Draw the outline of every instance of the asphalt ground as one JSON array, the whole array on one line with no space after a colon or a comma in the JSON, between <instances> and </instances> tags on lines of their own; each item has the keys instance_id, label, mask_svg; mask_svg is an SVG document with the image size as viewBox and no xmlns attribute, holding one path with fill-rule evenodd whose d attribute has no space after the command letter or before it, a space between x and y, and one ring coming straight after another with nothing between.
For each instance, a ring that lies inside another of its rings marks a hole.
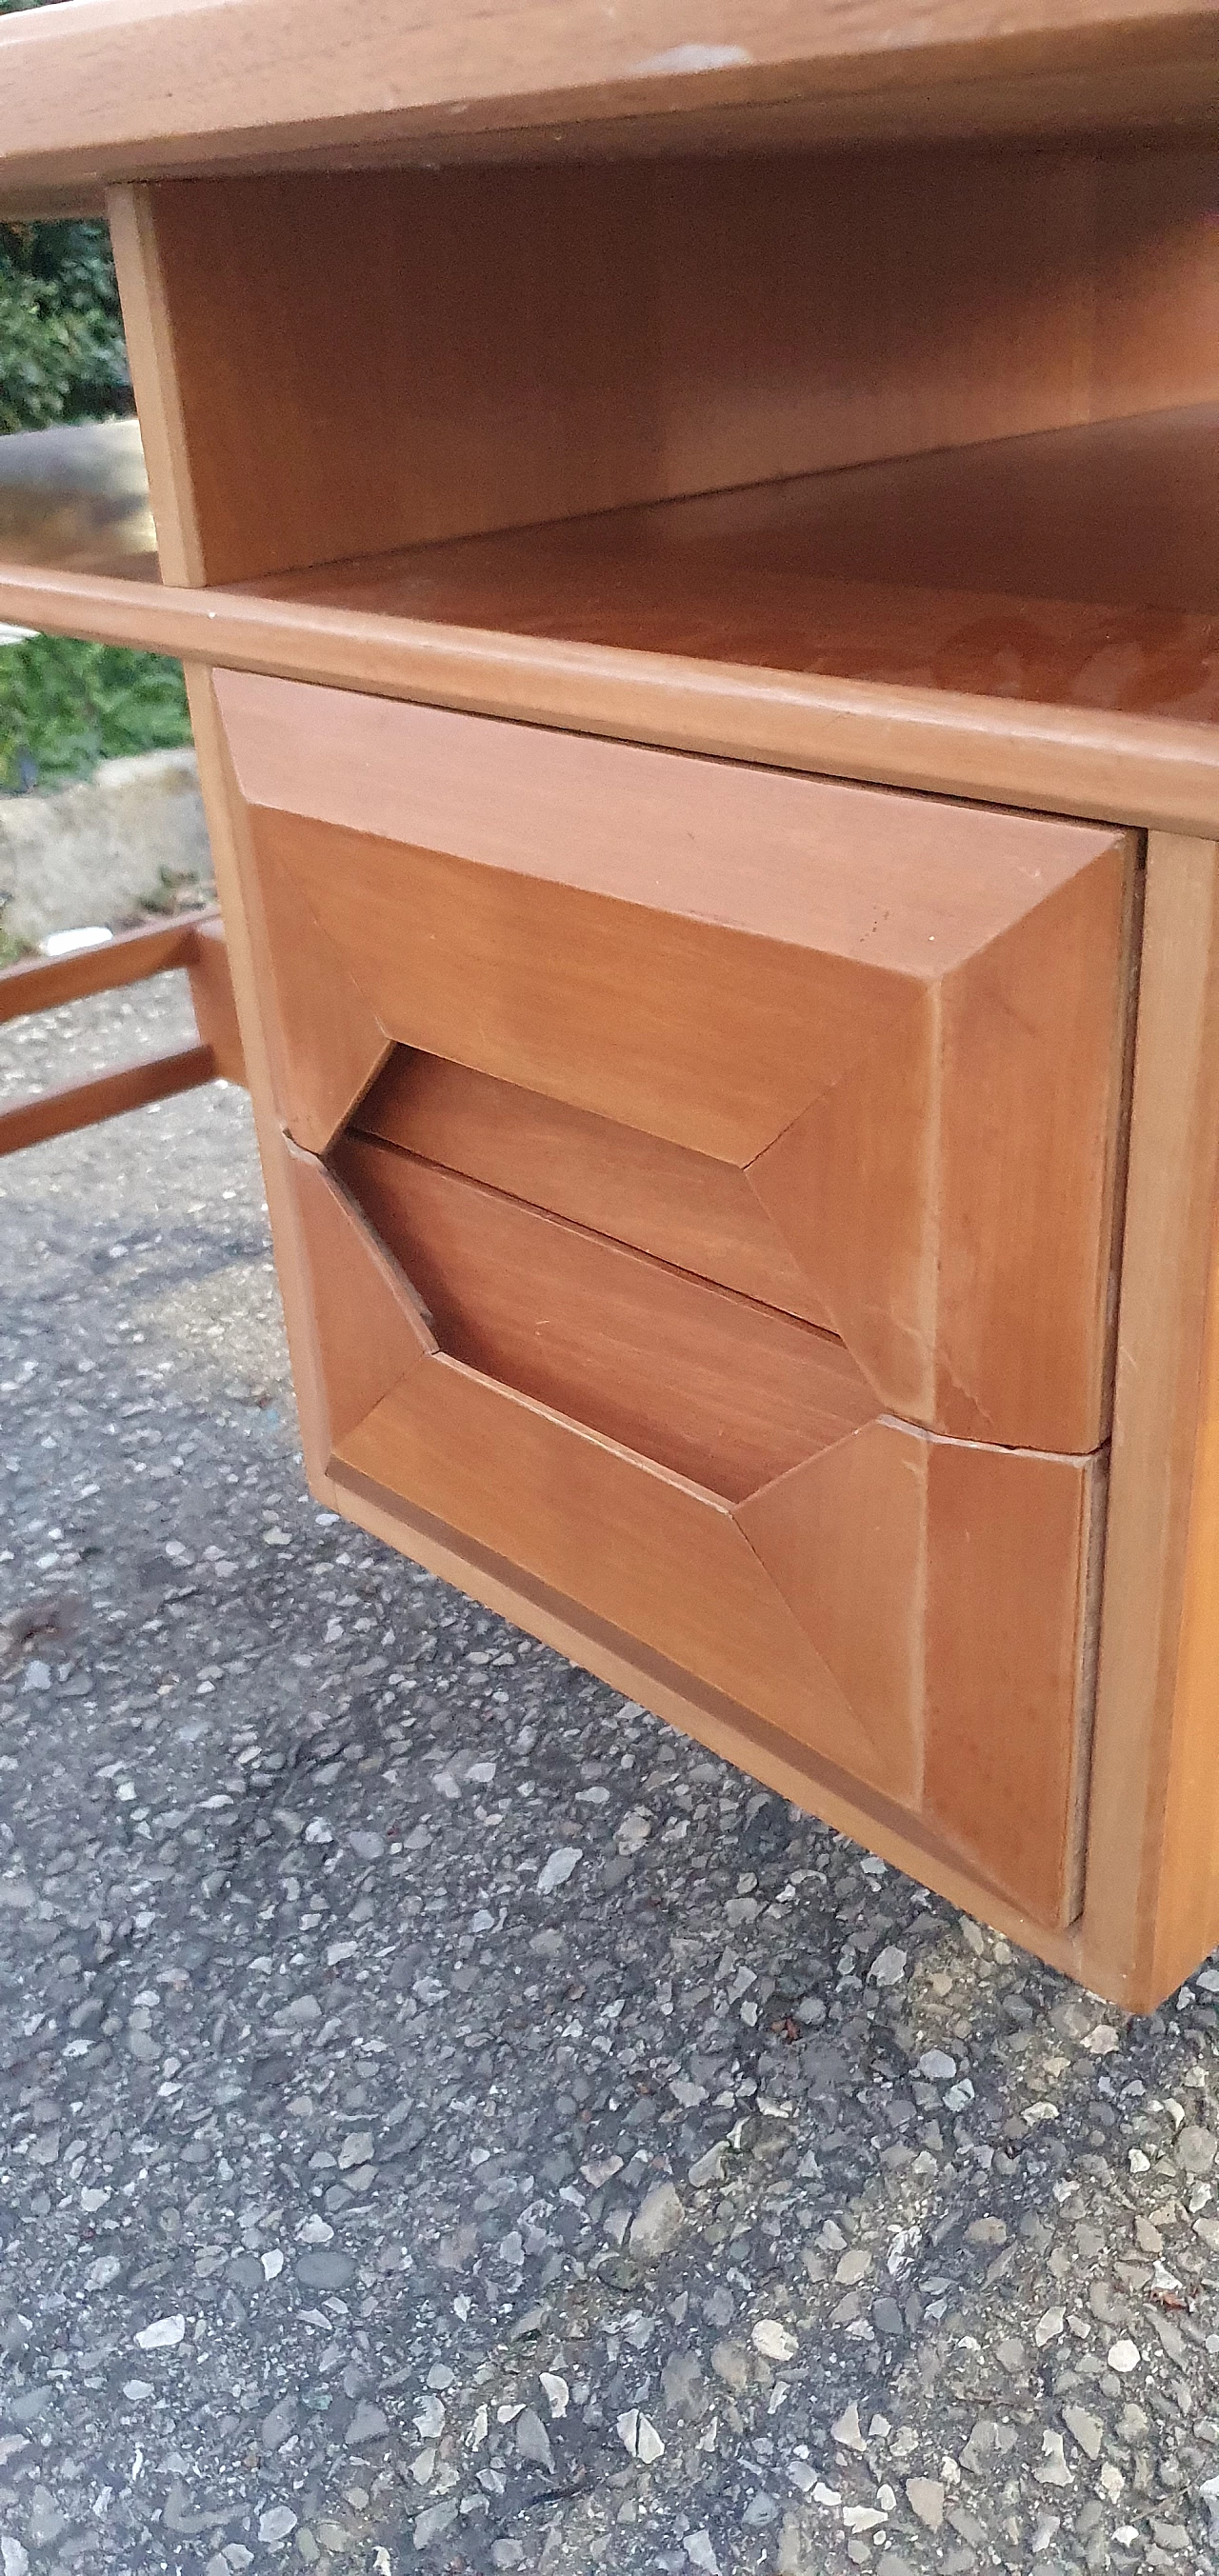
<instances>
[{"instance_id":1,"label":"asphalt ground","mask_svg":"<svg viewBox=\"0 0 1219 2576\"><path fill-rule=\"evenodd\" d=\"M1218 1972L1206 1969L1159 2014L1131 2023L317 1507L305 1489L247 1100L219 1086L9 1160L0 1183L0 2571L106 2571L546 2571L546 2576L1007 2570L1210 2569L1219 2466ZM186 1003L171 980L4 1032L0 1096L186 1037Z\"/></svg>"}]
</instances>

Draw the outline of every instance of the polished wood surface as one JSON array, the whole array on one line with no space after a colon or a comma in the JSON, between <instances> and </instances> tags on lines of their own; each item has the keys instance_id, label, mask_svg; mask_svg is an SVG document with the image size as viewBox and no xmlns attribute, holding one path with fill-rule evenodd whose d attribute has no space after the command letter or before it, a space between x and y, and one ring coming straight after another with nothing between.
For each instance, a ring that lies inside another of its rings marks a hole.
<instances>
[{"instance_id":1,"label":"polished wood surface","mask_svg":"<svg viewBox=\"0 0 1219 2576\"><path fill-rule=\"evenodd\" d=\"M1139 827L1203 834L1219 826L1219 741L1214 728L1191 722L1027 704L931 688L763 672L741 665L395 621L381 616L242 596L0 566L0 617L105 642L135 643L200 664L244 670L728 759L1087 819L1107 814Z\"/></svg>"},{"instance_id":2,"label":"polished wood surface","mask_svg":"<svg viewBox=\"0 0 1219 2576\"><path fill-rule=\"evenodd\" d=\"M954 1858L941 1836L882 1792L863 1785L846 1770L759 1719L724 1693L699 1686L629 1635L549 1590L508 1558L497 1555L400 1500L364 1475L335 1462L326 1490L333 1504L353 1523L602 1679L625 1698L640 1702L687 1735L910 1876L935 1888L964 1915L975 1917L1068 1975L1080 1976L1080 1924L1057 1929L1035 1921L1028 1912Z\"/></svg>"},{"instance_id":3,"label":"polished wood surface","mask_svg":"<svg viewBox=\"0 0 1219 2576\"><path fill-rule=\"evenodd\" d=\"M729 1513L726 1503L443 1354L410 1371L338 1447L337 1463L522 1570L581 1611L635 1638L675 1668L911 1808L1043 1924L1063 1924L1075 1910L1076 1785L1089 1712L1085 1643L1093 1523L1093 1464L944 1445L891 1421L868 1424ZM961 1592L964 1618L953 1627L947 1605Z\"/></svg>"},{"instance_id":4,"label":"polished wood surface","mask_svg":"<svg viewBox=\"0 0 1219 2576\"><path fill-rule=\"evenodd\" d=\"M747 1172L750 1184L812 1284L820 1307L890 1410L964 1436L1086 1452L1104 1435L1113 1210L1134 881L1132 848L1118 835L841 788L220 673L215 683L263 883L293 889L287 918L334 947L339 998L353 980L385 1036ZM328 977L313 973L295 1047L325 1067L332 1040ZM329 1133L297 1134L320 1151Z\"/></svg>"},{"instance_id":5,"label":"polished wood surface","mask_svg":"<svg viewBox=\"0 0 1219 2576\"><path fill-rule=\"evenodd\" d=\"M854 1362L837 1339L513 1198L386 1146L350 1137L340 1144L331 1163L412 1280L442 1348L468 1364L732 1500L738 1500L873 1416L876 1401Z\"/></svg>"},{"instance_id":6,"label":"polished wood surface","mask_svg":"<svg viewBox=\"0 0 1219 2576\"><path fill-rule=\"evenodd\" d=\"M416 543L806 474L814 470L1214 400L1219 286L1210 153L1184 142L1157 147L868 156L845 165L827 156L192 182L115 195L111 218L120 250L131 225L152 233L160 294L172 318L175 400L194 522L192 580L223 583Z\"/></svg>"},{"instance_id":7,"label":"polished wood surface","mask_svg":"<svg viewBox=\"0 0 1219 2576\"><path fill-rule=\"evenodd\" d=\"M398 1048L353 1114L352 1127L636 1249L829 1330L828 1313L741 1170L622 1124L434 1056Z\"/></svg>"},{"instance_id":8,"label":"polished wood surface","mask_svg":"<svg viewBox=\"0 0 1219 2576\"><path fill-rule=\"evenodd\" d=\"M1219 1417L1214 1330L1216 1205L1219 1201L1219 846L1152 836L1149 849L1115 1391L1111 1481L1091 1797L1084 1973L1138 2011L1155 2003L1219 1940L1219 1801L1216 1794L1215 1424Z\"/></svg>"},{"instance_id":9,"label":"polished wood surface","mask_svg":"<svg viewBox=\"0 0 1219 2576\"><path fill-rule=\"evenodd\" d=\"M610 15L593 0L524 0L494 12L436 0L407 19L384 0L348 0L341 48L323 0L296 0L289 17L273 0L200 0L166 10L150 0L78 0L71 13L0 19L0 212L28 213L93 201L99 181L230 167L492 155L672 150L675 127L703 148L792 137L840 140L878 135L975 135L1214 119L1215 17L1195 0L1017 0L981 25L975 0L933 0L913 18L893 0L736 1L708 41L691 40L691 16L673 0L627 0Z\"/></svg>"},{"instance_id":10,"label":"polished wood surface","mask_svg":"<svg viewBox=\"0 0 1219 2576\"><path fill-rule=\"evenodd\" d=\"M786 481L329 566L258 585L258 595L433 623L799 671L1208 723L1219 722L1219 403L1139 419L1010 439ZM1219 348L1219 267L1216 263L1215 345Z\"/></svg>"}]
</instances>

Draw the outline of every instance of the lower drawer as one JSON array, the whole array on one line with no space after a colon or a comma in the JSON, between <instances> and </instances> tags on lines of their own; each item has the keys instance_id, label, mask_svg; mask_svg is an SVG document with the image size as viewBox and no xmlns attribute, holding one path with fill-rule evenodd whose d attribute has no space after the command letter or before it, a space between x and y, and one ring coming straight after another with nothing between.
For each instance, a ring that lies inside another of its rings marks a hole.
<instances>
[{"instance_id":1,"label":"lower drawer","mask_svg":"<svg viewBox=\"0 0 1219 2576\"><path fill-rule=\"evenodd\" d=\"M789 1372L767 1417L755 1369L743 1394L726 1354L759 1312L739 1298L703 1371L698 1426L674 1341L667 1413L658 1369L631 1425L602 1428L528 1388L528 1321L510 1283L463 1320L442 1292L430 1314L387 1244L424 1210L436 1245L435 1192L479 1188L431 1173L395 1207L382 1179L379 1230L321 1161L287 1148L321 1377L328 1397L330 1461L561 1600L572 1616L647 1652L674 1689L740 1724L772 1730L871 1790L1043 1924L1062 1924L1075 1913L1090 1690L1089 1632L1103 1483L1101 1461L1005 1450L937 1437L873 1411L845 1354L805 1326L813 1351L772 1350L772 1384ZM596 1302L578 1319L569 1301L568 1381L587 1413L599 1408ZM569 1285L571 1263L604 1257L595 1240L559 1227L555 1261L533 1270L534 1304L553 1309ZM714 1433L731 1445L732 1469L712 1484L631 1442L692 1442L700 1425L707 1477L715 1474ZM347 1158L348 1176L377 1204L363 1149ZM502 1367L510 1347L514 1383L464 1356L481 1338L481 1359ZM453 1242L477 1210L448 1219Z\"/></svg>"}]
</instances>

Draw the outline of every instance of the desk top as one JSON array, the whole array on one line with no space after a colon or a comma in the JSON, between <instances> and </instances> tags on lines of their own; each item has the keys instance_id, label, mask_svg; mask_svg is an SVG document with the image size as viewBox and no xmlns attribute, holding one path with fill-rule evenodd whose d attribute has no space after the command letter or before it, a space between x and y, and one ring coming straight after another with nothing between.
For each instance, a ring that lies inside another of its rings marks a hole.
<instances>
[{"instance_id":1,"label":"desk top","mask_svg":"<svg viewBox=\"0 0 1219 2576\"><path fill-rule=\"evenodd\" d=\"M394 162L755 149L762 145L1210 127L1219 122L1219 11L1204 0L927 0L915 11L897 0L668 0L506 0L423 0L411 11L390 0L225 0L78 0L0 18L0 215L94 209L107 185L160 176Z\"/></svg>"}]
</instances>

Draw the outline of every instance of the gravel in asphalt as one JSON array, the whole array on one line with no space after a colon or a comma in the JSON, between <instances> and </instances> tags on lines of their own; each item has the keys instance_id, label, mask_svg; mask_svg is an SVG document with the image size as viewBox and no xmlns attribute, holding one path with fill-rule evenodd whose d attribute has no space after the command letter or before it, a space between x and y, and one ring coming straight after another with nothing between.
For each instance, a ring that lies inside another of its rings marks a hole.
<instances>
[{"instance_id":1,"label":"gravel in asphalt","mask_svg":"<svg viewBox=\"0 0 1219 2576\"><path fill-rule=\"evenodd\" d=\"M715 2574L1212 2568L1219 2501L1219 1969L1205 1968L1161 2013L1131 2023L327 1513L305 1491L247 1101L218 1087L11 1159L0 1171L0 2576L288 2570ZM170 980L4 1033L0 1095L185 1035L185 1002Z\"/></svg>"}]
</instances>

